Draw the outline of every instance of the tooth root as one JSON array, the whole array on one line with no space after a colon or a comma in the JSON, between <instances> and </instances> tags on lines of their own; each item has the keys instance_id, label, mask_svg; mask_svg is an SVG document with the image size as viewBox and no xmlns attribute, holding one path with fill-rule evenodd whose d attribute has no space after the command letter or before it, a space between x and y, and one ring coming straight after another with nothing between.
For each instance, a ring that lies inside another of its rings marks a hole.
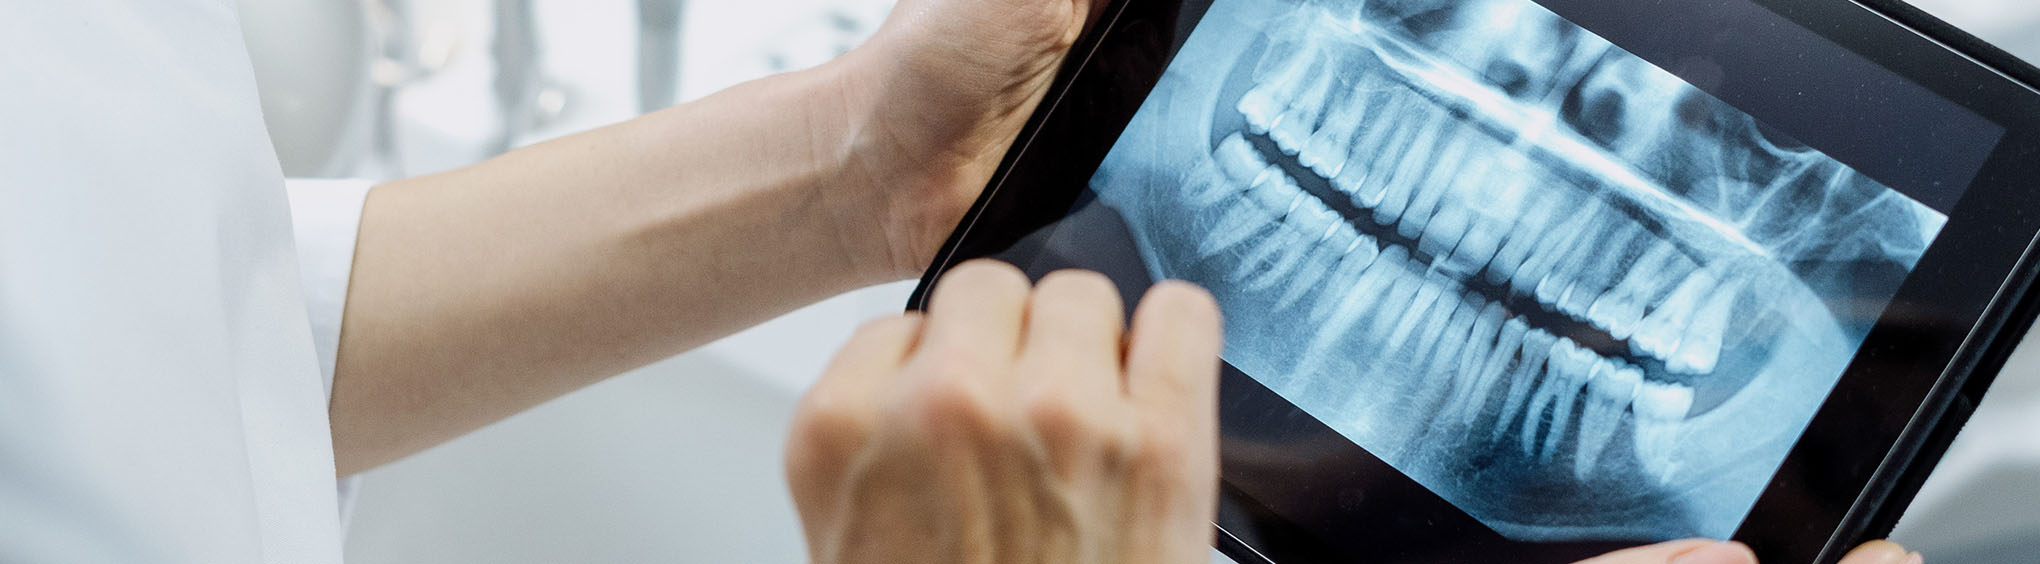
<instances>
[{"instance_id":1,"label":"tooth root","mask_svg":"<svg viewBox=\"0 0 2040 564\"><path fill-rule=\"evenodd\" d=\"M1341 223L1334 226L1328 237L1319 243L1318 248L1340 253L1333 260L1321 262L1316 260L1303 263L1273 307L1277 310L1286 310L1302 298L1309 290L1320 289L1320 283L1344 265L1349 254L1358 248L1360 236L1351 227ZM1318 258L1328 258L1321 254Z\"/></svg>"},{"instance_id":2,"label":"tooth root","mask_svg":"<svg viewBox=\"0 0 2040 564\"><path fill-rule=\"evenodd\" d=\"M1567 258L1571 256L1585 238L1584 234L1599 222L1599 215L1606 207L1597 199L1589 198L1583 203L1584 213L1576 213L1563 222L1558 232L1547 238L1532 253L1512 282L1512 288L1520 294L1534 297L1549 309L1554 309L1558 295L1538 292L1538 286L1546 284L1559 285L1563 280L1553 281L1548 279ZM1563 286L1556 286L1553 290L1563 290Z\"/></svg>"},{"instance_id":3,"label":"tooth root","mask_svg":"<svg viewBox=\"0 0 2040 564\"><path fill-rule=\"evenodd\" d=\"M1378 305L1392 298L1402 267L1400 263L1406 260L1406 251L1397 246L1389 246L1365 266L1351 289L1344 292L1325 292L1326 298L1338 300L1335 307L1319 307L1313 309L1330 312L1326 318L1317 320L1325 328L1317 333L1319 340L1347 338L1345 333ZM1414 292L1413 288L1410 293L1403 294L1402 299L1408 300ZM1319 345L1305 350L1322 350Z\"/></svg>"},{"instance_id":4,"label":"tooth root","mask_svg":"<svg viewBox=\"0 0 2040 564\"><path fill-rule=\"evenodd\" d=\"M1403 152L1397 156L1396 165L1389 177L1381 179L1386 186L1379 204L1373 208L1373 218L1376 223L1383 226L1395 225L1409 205L1417 184L1425 171L1432 163L1431 155L1436 154L1451 117L1443 115L1432 115Z\"/></svg>"},{"instance_id":5,"label":"tooth root","mask_svg":"<svg viewBox=\"0 0 2040 564\"><path fill-rule=\"evenodd\" d=\"M1436 305L1442 305L1440 298L1446 285L1434 278L1425 277L1404 283L1417 285L1414 299L1406 311L1400 312L1389 310L1378 318L1377 327L1390 322L1394 323L1393 329L1389 332L1382 351L1387 354L1395 354L1413 334L1421 322L1428 320L1442 320L1445 315L1430 315L1428 311Z\"/></svg>"},{"instance_id":6,"label":"tooth root","mask_svg":"<svg viewBox=\"0 0 2040 564\"><path fill-rule=\"evenodd\" d=\"M1272 127L1269 134L1285 154L1298 155L1309 141L1316 130L1324 109L1332 104L1331 96L1334 85L1338 82L1334 73L1318 72L1309 76L1309 85L1292 100L1283 120Z\"/></svg>"},{"instance_id":7,"label":"tooth root","mask_svg":"<svg viewBox=\"0 0 2040 564\"><path fill-rule=\"evenodd\" d=\"M1240 202L1223 210L1206 238L1199 242L1197 252L1199 257L1210 257L1237 247L1258 234L1271 228L1270 213L1250 203Z\"/></svg>"},{"instance_id":8,"label":"tooth root","mask_svg":"<svg viewBox=\"0 0 2040 564\"><path fill-rule=\"evenodd\" d=\"M1574 477L1583 483L1589 478L1621 423L1624 413L1628 410L1642 383L1641 370L1630 366L1614 366L1604 359L1596 371L1596 377L1589 383L1590 395L1581 419L1578 447L1574 456Z\"/></svg>"},{"instance_id":9,"label":"tooth root","mask_svg":"<svg viewBox=\"0 0 2040 564\"><path fill-rule=\"evenodd\" d=\"M1417 134L1424 121L1421 117L1399 119L1386 127L1370 127L1354 142L1346 165L1332 183L1335 188L1349 195L1353 204L1359 209L1370 210L1380 205L1386 195L1387 185L1385 181L1404 148ZM1407 113L1412 116L1420 116L1431 105L1427 102L1409 99L1413 96L1406 91L1399 90L1388 96L1389 101L1383 104L1384 112Z\"/></svg>"},{"instance_id":10,"label":"tooth root","mask_svg":"<svg viewBox=\"0 0 2040 564\"><path fill-rule=\"evenodd\" d=\"M1342 223L1343 219L1312 197L1298 196L1305 199L1305 208L1289 214L1293 221L1286 225L1298 234L1313 238L1289 245L1271 267L1254 276L1243 285L1243 289L1256 292L1268 290L1286 279L1306 262L1314 257L1313 249L1340 227L1335 222Z\"/></svg>"},{"instance_id":11,"label":"tooth root","mask_svg":"<svg viewBox=\"0 0 2040 564\"><path fill-rule=\"evenodd\" d=\"M1493 350L1498 346L1498 338L1507 312L1497 303L1486 303L1480 293L1469 291L1464 299L1469 304L1480 304L1465 340L1466 346L1461 349L1454 373L1454 383L1446 403L1439 412L1440 421L1457 421L1459 412L1468 404L1477 401L1474 397L1477 390L1483 386L1490 358L1494 356Z\"/></svg>"},{"instance_id":12,"label":"tooth root","mask_svg":"<svg viewBox=\"0 0 2040 564\"><path fill-rule=\"evenodd\" d=\"M1504 399L1498 419L1491 432L1491 441L1500 441L1511 424L1523 410L1524 405L1537 378L1545 369L1550 350L1557 341L1556 337L1541 329L1532 329L1526 335L1521 350L1521 356L1511 379L1508 392ZM1523 426L1532 425L1531 417L1524 417Z\"/></svg>"},{"instance_id":13,"label":"tooth root","mask_svg":"<svg viewBox=\"0 0 2040 564\"><path fill-rule=\"evenodd\" d=\"M1697 375L1712 373L1716 366L1732 308L1742 291L1742 285L1735 282L1725 282L1714 290L1690 322L1676 352L1668 362L1667 368L1676 373Z\"/></svg>"},{"instance_id":14,"label":"tooth root","mask_svg":"<svg viewBox=\"0 0 2040 564\"><path fill-rule=\"evenodd\" d=\"M1686 386L1645 381L1639 388L1633 404L1633 442L1636 452L1636 459L1645 475L1655 477L1659 485L1668 484L1679 478L1678 457L1672 455L1688 443L1685 436L1688 426L1684 421L1689 414L1694 400L1694 391Z\"/></svg>"},{"instance_id":15,"label":"tooth root","mask_svg":"<svg viewBox=\"0 0 2040 564\"><path fill-rule=\"evenodd\" d=\"M1540 460L1548 463L1551 449L1564 434L1576 399L1593 365L1596 355L1581 348L1569 339L1560 338L1552 347L1545 377L1534 395L1526 415L1526 422L1521 435L1523 453L1527 456L1538 456ZM1537 426L1530 424L1540 421L1547 405L1553 410L1549 423L1540 434ZM1540 437L1544 447L1541 454L1539 449Z\"/></svg>"},{"instance_id":16,"label":"tooth root","mask_svg":"<svg viewBox=\"0 0 2040 564\"><path fill-rule=\"evenodd\" d=\"M1448 411L1448 420L1456 420L1462 425L1472 425L1477 421L1491 394L1508 371L1509 363L1515 359L1524 342L1524 338L1529 329L1526 323L1517 318L1509 318L1500 323L1500 333L1481 361L1479 372L1468 392L1458 396L1458 403ZM1485 315L1506 316L1506 310L1498 304L1491 303Z\"/></svg>"},{"instance_id":17,"label":"tooth root","mask_svg":"<svg viewBox=\"0 0 2040 564\"><path fill-rule=\"evenodd\" d=\"M1425 344L1429 357L1427 369L1421 372L1431 375L1431 387L1441 395L1450 393L1460 382L1460 358L1469 347L1469 333L1485 302L1475 294L1455 296L1449 293L1441 298L1441 302L1452 309L1451 317L1444 325L1441 333L1426 336ZM1457 283L1439 274L1447 288L1457 287ZM1428 408L1437 402L1428 400L1420 404Z\"/></svg>"},{"instance_id":18,"label":"tooth root","mask_svg":"<svg viewBox=\"0 0 2040 564\"><path fill-rule=\"evenodd\" d=\"M1299 156L1299 162L1328 179L1334 179L1341 174L1350 154L1349 144L1367 115L1366 110L1372 103L1370 92L1354 92L1352 101L1333 110L1322 127L1314 134Z\"/></svg>"},{"instance_id":19,"label":"tooth root","mask_svg":"<svg viewBox=\"0 0 2040 564\"><path fill-rule=\"evenodd\" d=\"M1472 150L1477 139L1485 136L1456 126L1448 126L1444 133L1443 148L1424 160L1424 171L1412 179L1414 186L1410 205L1397 223L1397 232L1409 239L1417 239L1425 232L1429 221L1447 195L1456 191L1455 181L1486 175L1482 172L1463 176L1469 163L1466 155Z\"/></svg>"},{"instance_id":20,"label":"tooth root","mask_svg":"<svg viewBox=\"0 0 2040 564\"><path fill-rule=\"evenodd\" d=\"M1372 303L1372 299L1382 292L1385 278L1376 268L1383 258L1390 256L1391 252L1379 250L1373 237L1358 235L1362 242L1340 260L1338 267L1327 285L1327 290L1320 293L1310 310L1308 322L1322 325L1349 315L1346 311L1367 303ZM1368 296L1364 300L1357 296Z\"/></svg>"},{"instance_id":21,"label":"tooth root","mask_svg":"<svg viewBox=\"0 0 2040 564\"><path fill-rule=\"evenodd\" d=\"M1706 269L1701 269L1688 276L1663 302L1643 319L1630 340L1633 351L1641 355L1645 354L1662 359L1668 358L1677 348L1682 333L1700 302L1715 285L1715 277Z\"/></svg>"},{"instance_id":22,"label":"tooth root","mask_svg":"<svg viewBox=\"0 0 2040 564\"><path fill-rule=\"evenodd\" d=\"M1624 221L1613 236L1596 245L1595 251L1577 271L1574 283L1560 303L1560 309L1576 320L1586 321L1592 304L1608 292L1613 285L1615 275L1621 270L1623 260L1629 257L1629 248L1643 230L1636 224Z\"/></svg>"}]
</instances>

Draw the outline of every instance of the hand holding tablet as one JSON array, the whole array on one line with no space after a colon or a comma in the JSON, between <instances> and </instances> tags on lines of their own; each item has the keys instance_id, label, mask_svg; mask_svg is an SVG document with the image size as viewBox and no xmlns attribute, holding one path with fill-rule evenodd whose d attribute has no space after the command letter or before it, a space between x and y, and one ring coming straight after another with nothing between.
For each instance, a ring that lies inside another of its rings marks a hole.
<instances>
[{"instance_id":1,"label":"hand holding tablet","mask_svg":"<svg viewBox=\"0 0 2040 564\"><path fill-rule=\"evenodd\" d=\"M966 257L1000 257L1035 275L1070 266L1103 271L1129 295L1160 279L1185 279L1209 288L1226 314L1219 545L1236 558L1272 561L1566 562L1635 544L1688 537L1735 537L1772 562L1835 562L1853 545L1886 532L2033 313L2029 250L2040 227L2020 180L2040 172L2040 98L2027 84L2034 71L1898 5L1822 0L1636 3L1595 0L1162 0L1115 3L1099 33L1091 36L923 282Z\"/></svg>"}]
</instances>

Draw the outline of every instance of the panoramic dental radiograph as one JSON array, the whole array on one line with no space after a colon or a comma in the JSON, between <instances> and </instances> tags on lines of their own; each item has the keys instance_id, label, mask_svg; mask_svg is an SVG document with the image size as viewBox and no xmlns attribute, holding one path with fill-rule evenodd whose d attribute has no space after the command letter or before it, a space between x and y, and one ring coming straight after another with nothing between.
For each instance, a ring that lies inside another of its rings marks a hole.
<instances>
[{"instance_id":1,"label":"panoramic dental radiograph","mask_svg":"<svg viewBox=\"0 0 2040 564\"><path fill-rule=\"evenodd\" d=\"M1506 538L1520 540L1658 539L1732 534L1855 353L1858 344L1947 218L1783 134L1527 0L1375 0L1348 2L1219 0L1189 40L1091 181L1098 200L1124 218L1151 276L1194 281L1213 290L1228 317L1225 360Z\"/></svg>"}]
</instances>

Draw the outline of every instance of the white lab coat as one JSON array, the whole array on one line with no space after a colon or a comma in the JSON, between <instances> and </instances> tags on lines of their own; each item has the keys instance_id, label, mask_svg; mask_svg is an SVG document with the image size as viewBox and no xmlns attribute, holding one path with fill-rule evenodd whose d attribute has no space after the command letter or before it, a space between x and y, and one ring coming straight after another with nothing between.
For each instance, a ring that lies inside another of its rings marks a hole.
<instances>
[{"instance_id":1,"label":"white lab coat","mask_svg":"<svg viewBox=\"0 0 2040 564\"><path fill-rule=\"evenodd\" d=\"M249 62L231 0L66 0L8 2L0 11L0 562L338 563L339 513L323 382L311 316L323 319L328 366L361 197L360 185L306 187L307 262L299 263L283 179L263 126ZM340 272L338 280L312 280L324 302L308 302L300 267L314 274Z\"/></svg>"}]
</instances>

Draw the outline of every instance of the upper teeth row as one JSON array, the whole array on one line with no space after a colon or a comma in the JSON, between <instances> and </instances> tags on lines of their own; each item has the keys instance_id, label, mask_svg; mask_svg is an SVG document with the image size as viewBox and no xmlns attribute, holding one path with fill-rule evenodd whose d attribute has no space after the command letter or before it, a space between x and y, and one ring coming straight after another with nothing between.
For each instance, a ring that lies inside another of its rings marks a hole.
<instances>
[{"instance_id":1,"label":"upper teeth row","mask_svg":"<svg viewBox=\"0 0 2040 564\"><path fill-rule=\"evenodd\" d=\"M1676 373L1705 374L1715 369L1731 309L1744 290L1740 279L1706 268L1600 199L1564 187L1517 150L1508 148L1408 89L1388 83L1340 87L1339 73L1327 72L1330 58L1308 52L1288 58L1241 98L1236 107L1254 133L1263 134L1350 199L1355 209L1369 212L1375 222L1418 245L1442 269L1468 277L1484 271L1487 280L1630 342L1635 353L1660 358ZM1277 166L1266 163L1241 135L1223 140L1214 157L1239 186L1271 188L1276 199L1302 196ZM1320 204L1300 215L1295 200L1272 204L1284 217L1305 220L1309 229L1335 229L1321 224L1339 217Z\"/></svg>"}]
</instances>

